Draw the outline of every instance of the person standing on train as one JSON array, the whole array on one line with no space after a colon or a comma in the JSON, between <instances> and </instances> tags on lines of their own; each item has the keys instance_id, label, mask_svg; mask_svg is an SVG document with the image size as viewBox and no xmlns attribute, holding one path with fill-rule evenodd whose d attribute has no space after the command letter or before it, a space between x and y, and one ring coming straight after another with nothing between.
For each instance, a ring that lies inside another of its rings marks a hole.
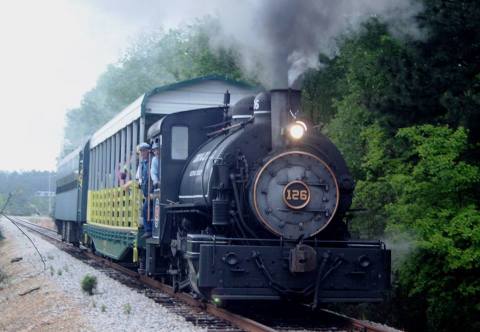
<instances>
[{"instance_id":1,"label":"person standing on train","mask_svg":"<svg viewBox=\"0 0 480 332\"><path fill-rule=\"evenodd\" d=\"M150 172L150 176L152 181L152 202L152 211L151 218L153 228L159 227L160 219L160 197L161 165L161 161L160 146L156 141L152 146L153 156L151 164Z\"/></svg>"},{"instance_id":2,"label":"person standing on train","mask_svg":"<svg viewBox=\"0 0 480 332\"><path fill-rule=\"evenodd\" d=\"M139 144L138 148L140 155L140 160L139 165L137 169L136 178L142 191L144 197L142 213L143 219L144 233L141 238L145 239L151 237L152 231L152 226L150 221L148 217L149 195L149 167L148 163L149 159L150 145L144 142Z\"/></svg>"},{"instance_id":3,"label":"person standing on train","mask_svg":"<svg viewBox=\"0 0 480 332\"><path fill-rule=\"evenodd\" d=\"M152 159L150 174L154 190L155 189L159 189L160 187L160 172L161 168L160 161L160 146L158 143L154 143L152 147L152 149L154 156Z\"/></svg>"}]
</instances>

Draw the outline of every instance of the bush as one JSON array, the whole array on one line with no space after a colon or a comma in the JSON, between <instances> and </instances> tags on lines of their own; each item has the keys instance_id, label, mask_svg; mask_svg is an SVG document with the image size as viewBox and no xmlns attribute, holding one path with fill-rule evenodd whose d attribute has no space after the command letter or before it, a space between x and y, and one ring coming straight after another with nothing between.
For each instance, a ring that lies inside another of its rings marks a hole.
<instances>
[{"instance_id":1,"label":"bush","mask_svg":"<svg viewBox=\"0 0 480 332\"><path fill-rule=\"evenodd\" d=\"M0 285L5 279L6 281L7 275L7 274L1 270L0 271Z\"/></svg>"},{"instance_id":2,"label":"bush","mask_svg":"<svg viewBox=\"0 0 480 332\"><path fill-rule=\"evenodd\" d=\"M81 287L84 292L90 295L93 295L93 293L97 286L97 278L88 274L82 279L81 283Z\"/></svg>"}]
</instances>

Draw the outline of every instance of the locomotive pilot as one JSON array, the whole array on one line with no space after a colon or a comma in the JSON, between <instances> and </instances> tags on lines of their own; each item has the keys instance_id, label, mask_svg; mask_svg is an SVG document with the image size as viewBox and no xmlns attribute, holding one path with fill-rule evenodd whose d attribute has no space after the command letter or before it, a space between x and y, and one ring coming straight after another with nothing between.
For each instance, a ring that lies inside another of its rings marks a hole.
<instances>
[{"instance_id":1,"label":"locomotive pilot","mask_svg":"<svg viewBox=\"0 0 480 332\"><path fill-rule=\"evenodd\" d=\"M140 155L140 160L139 165L137 169L136 178L142 191L144 199L143 202L142 214L143 218L144 233L141 238L145 239L151 237L152 231L152 225L149 219L148 206L149 208L149 198L148 200L149 192L149 169L148 165L149 159L150 145L144 142L139 145L138 148Z\"/></svg>"}]
</instances>

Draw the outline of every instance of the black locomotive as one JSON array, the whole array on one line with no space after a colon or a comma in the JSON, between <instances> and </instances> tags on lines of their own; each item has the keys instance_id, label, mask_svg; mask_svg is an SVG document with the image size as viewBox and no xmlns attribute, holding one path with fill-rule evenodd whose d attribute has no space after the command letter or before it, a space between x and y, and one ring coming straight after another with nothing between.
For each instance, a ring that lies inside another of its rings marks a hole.
<instances>
[{"instance_id":1,"label":"black locomotive","mask_svg":"<svg viewBox=\"0 0 480 332\"><path fill-rule=\"evenodd\" d=\"M161 148L160 170L161 178L160 188L151 193L153 237L145 241L141 240L142 227L109 222L118 220L118 211L103 213L96 210L111 209L116 203L107 197L122 191L115 189L103 189L102 199L94 195L102 188L101 181L82 172L89 184L88 207L87 221L77 220L75 230L78 240L102 254L120 260L134 260L150 276L168 281L178 290L189 290L208 300L219 302L235 300L279 300L289 298L308 303L381 301L390 284L390 251L379 241L351 241L343 218L351 205L354 183L343 158L333 143L301 118L299 90L273 90L242 98L232 107L228 107L228 94L224 106L177 112L164 116L149 126L146 137L149 142L159 144ZM90 158L90 171L95 167L95 152ZM63 229L69 222L62 219L58 224ZM123 200L132 193L120 193ZM137 208L131 218L138 220ZM126 250L115 251L122 244Z\"/></svg>"},{"instance_id":2,"label":"black locomotive","mask_svg":"<svg viewBox=\"0 0 480 332\"><path fill-rule=\"evenodd\" d=\"M382 243L346 241L349 235L342 219L351 203L354 185L353 180L340 153L330 141L293 116L299 113L300 91L277 90L240 100L232 109L229 124L213 133L189 159L182 171L178 203L166 205L160 215L165 217L154 221L158 240L148 241L156 246L147 246L148 271L158 275L164 272L156 257L165 256L165 251L172 251L173 262L168 271L174 275L177 287L189 286L204 297L215 300L280 299L284 297L302 297L314 302L382 300L382 292L389 286L389 251L384 249ZM150 130L149 135L152 140L156 139L156 130Z\"/></svg>"}]
</instances>

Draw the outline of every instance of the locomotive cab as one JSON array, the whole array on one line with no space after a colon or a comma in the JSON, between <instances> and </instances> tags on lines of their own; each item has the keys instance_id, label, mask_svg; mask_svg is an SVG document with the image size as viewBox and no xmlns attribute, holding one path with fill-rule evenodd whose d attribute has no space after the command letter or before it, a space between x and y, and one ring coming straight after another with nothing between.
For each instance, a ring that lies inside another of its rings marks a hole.
<instances>
[{"instance_id":1,"label":"locomotive cab","mask_svg":"<svg viewBox=\"0 0 480 332\"><path fill-rule=\"evenodd\" d=\"M148 239L146 244L147 258L147 270L152 275L158 275L160 270L159 264L152 264L163 252L165 246L169 247L172 239L176 237L173 225L176 221L167 218L166 207L179 202L179 187L183 172L187 162L198 148L208 139L209 127L222 122L225 110L221 107L216 107L175 113L164 117L152 125L148 130L147 137L151 144L157 143L160 147L159 169L160 181L159 191L153 190L152 200L150 202L153 206L148 210L153 212L150 219L153 224L152 238Z\"/></svg>"}]
</instances>

